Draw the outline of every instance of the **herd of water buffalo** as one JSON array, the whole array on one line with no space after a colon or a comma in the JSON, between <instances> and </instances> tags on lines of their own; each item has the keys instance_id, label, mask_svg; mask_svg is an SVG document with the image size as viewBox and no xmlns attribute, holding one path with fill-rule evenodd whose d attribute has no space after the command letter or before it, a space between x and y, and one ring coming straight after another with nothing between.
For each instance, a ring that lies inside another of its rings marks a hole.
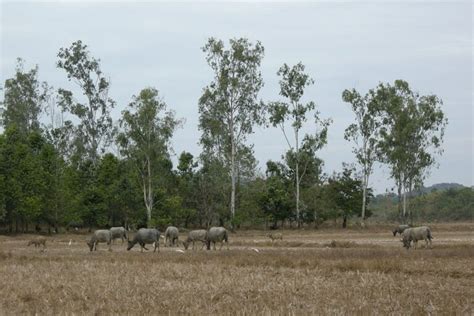
<instances>
[{"instance_id":1,"label":"herd of water buffalo","mask_svg":"<svg viewBox=\"0 0 474 316\"><path fill-rule=\"evenodd\" d=\"M108 230L96 230L90 239L87 243L89 247L90 251L96 250L98 242L107 243L110 249L113 240L117 239L128 240L128 245L127 250L131 249L138 243L141 247L141 251L148 250L145 246L147 244L152 244L155 252L159 247L161 234L159 230L154 228L140 228L132 238L128 238L126 229L123 227L113 227ZM216 247L216 243L221 243L220 249L225 241L228 247L228 231L223 227L212 227L208 230L194 230L189 232L186 240L181 242L186 250L192 242L193 248L194 249L196 241L202 243L201 250L207 244L207 250L211 248L212 243L215 251ZM171 246L178 245L179 229L173 226L169 226L164 233L165 245Z\"/></svg>"},{"instance_id":2,"label":"herd of water buffalo","mask_svg":"<svg viewBox=\"0 0 474 316\"><path fill-rule=\"evenodd\" d=\"M112 242L116 239L127 240L128 243L127 250L132 249L136 244L140 245L142 251L147 250L146 245L151 243L154 247L154 251L159 250L160 238L164 238L165 246L178 246L180 242L179 240L179 229L173 226L169 226L166 230L163 237L158 229L152 228L140 228L130 240L127 230L123 227L113 227L109 229L96 230L87 243L91 252L97 249L97 243L106 243L111 251ZM202 250L205 245L209 251L212 243L214 251L216 248L216 243L221 243L220 248L226 243L228 249L228 232L226 228L222 227L212 227L208 230L202 229L189 231L186 240L180 241L186 251L191 244L194 251L196 243L200 243ZM399 225L393 231L393 236L400 235L403 245L407 250L413 245L416 249L418 241L423 240L426 242L426 247L431 246L432 235L431 230L428 226L412 227L408 225ZM46 248L46 238L42 237L38 237L29 241L28 246L33 245L37 247L43 246L43 249ZM283 239L282 233L271 233L267 235L273 242L276 239Z\"/></svg>"}]
</instances>

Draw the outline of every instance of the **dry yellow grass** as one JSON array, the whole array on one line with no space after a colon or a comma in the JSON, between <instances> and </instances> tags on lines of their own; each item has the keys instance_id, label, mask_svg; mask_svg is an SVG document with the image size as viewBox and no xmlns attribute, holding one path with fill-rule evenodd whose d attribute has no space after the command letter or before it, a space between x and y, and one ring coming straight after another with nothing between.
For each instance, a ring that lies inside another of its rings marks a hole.
<instances>
[{"instance_id":1,"label":"dry yellow grass","mask_svg":"<svg viewBox=\"0 0 474 316\"><path fill-rule=\"evenodd\" d=\"M48 247L44 253L25 245L31 236L0 236L0 314L191 314L267 314L327 314L336 315L359 314L447 314L473 315L474 311L474 223L459 226L433 226L433 249L421 249L406 251L396 237L383 227L364 230L326 230L284 231L284 240L272 243L263 231L246 231L230 235L230 250L177 252L175 248L160 247L160 253L140 253L137 247L128 253L119 241L110 253L105 245L99 244L97 253L90 253L85 243L86 235L59 235L48 239Z\"/></svg>"}]
</instances>

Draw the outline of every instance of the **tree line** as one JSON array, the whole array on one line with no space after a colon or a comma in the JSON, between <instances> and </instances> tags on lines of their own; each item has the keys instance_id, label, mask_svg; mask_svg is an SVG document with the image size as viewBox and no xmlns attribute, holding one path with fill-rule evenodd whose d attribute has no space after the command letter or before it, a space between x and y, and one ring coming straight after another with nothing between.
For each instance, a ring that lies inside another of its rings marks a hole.
<instances>
[{"instance_id":1,"label":"tree line","mask_svg":"<svg viewBox=\"0 0 474 316\"><path fill-rule=\"evenodd\" d=\"M195 157L189 152L181 152L174 167L171 158L173 133L185 124L168 105L155 87L146 87L133 96L118 121L114 121L110 114L116 103L109 94L110 80L102 71L99 59L94 58L85 44L79 41L59 50L56 64L80 93L63 88L56 89L39 80L38 66L27 71L19 58L14 75L4 82L1 106L0 165L0 223L10 231L26 231L33 226L47 226L51 229L68 226L103 227L116 225L158 227L169 225L207 227L214 223L235 228L245 225L276 227L283 225L317 225L329 219L341 218L344 227L351 216L361 216L362 223L372 213L367 207L372 196L369 180L375 163L387 164L397 188L399 221L405 221L412 210L406 206L412 191L421 186L441 149L447 120L441 108L442 102L436 95L422 96L412 90L407 82L381 83L364 95L353 89L342 91L342 100L349 104L356 119L345 131L344 137L352 143L357 164L343 164L341 171L325 174L322 170L324 162L318 155L327 143L327 136L332 120L318 112L315 101L302 102L304 94L315 83L301 62L292 66L284 63L278 71L280 90L274 100L261 100L258 94L264 83L260 69L265 47L259 42L253 43L244 38L231 39L227 47L222 40L210 38L202 49L213 76L198 101L201 154ZM264 174L257 174L251 135L256 126L280 128L285 146L280 160L268 160ZM305 126L314 131L302 135Z\"/></svg>"}]
</instances>

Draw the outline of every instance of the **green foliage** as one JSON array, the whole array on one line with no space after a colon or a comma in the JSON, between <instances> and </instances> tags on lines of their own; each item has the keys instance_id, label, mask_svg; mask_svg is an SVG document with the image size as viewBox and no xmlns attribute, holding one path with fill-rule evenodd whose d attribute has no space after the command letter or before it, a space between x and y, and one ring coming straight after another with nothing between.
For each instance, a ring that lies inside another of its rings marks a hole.
<instances>
[{"instance_id":1,"label":"green foliage","mask_svg":"<svg viewBox=\"0 0 474 316\"><path fill-rule=\"evenodd\" d=\"M440 152L447 121L441 109L442 101L434 95L422 96L412 91L406 82L397 79L393 85L381 84L362 97L355 89L342 92L342 99L351 105L357 121L346 128L345 138L353 142L355 155L362 168L362 181L357 177L354 169L344 166L343 171L328 178L322 173L323 162L316 154L326 145L329 120L322 120L313 101L303 102L304 92L314 83L301 62L292 67L285 64L279 69L281 101L264 104L257 100L263 82L260 68L265 50L260 42L252 43L243 38L230 40L228 48L222 41L211 38L202 49L214 76L199 100L199 125L203 150L198 159L188 152L182 152L175 170L171 160L171 138L181 123L153 87L141 90L122 113L118 136L109 113L116 103L108 97L110 82L101 71L99 60L91 56L86 45L79 41L59 50L57 66L65 71L68 79L79 86L83 95L75 95L70 91L60 88L57 95L51 93L52 88L38 79L38 67L25 71L20 59L13 76L5 81L4 96L0 109L2 129L0 136L0 225L12 231L28 231L28 225L46 225L53 229L62 226L105 227L121 225L136 227L156 226L161 229L169 225L206 228L212 225L229 225L233 227L298 224L317 225L327 220L343 218L343 227L351 217L360 216L372 196L367 184L375 158L391 167L391 174L398 186L399 200L402 194L410 196L408 206L413 220L473 220L474 198L473 188L453 189L415 195ZM271 125L281 128L288 147L281 161L268 161L265 176L255 176L256 162L252 146L248 141L256 126L265 124L267 111ZM392 196L375 198L370 206L379 218L392 219L396 216L396 199ZM315 132L304 135L298 135L305 124L310 124ZM47 113L50 124L40 124L40 113ZM115 141L121 156L113 155L110 141ZM360 203L365 188L368 197L361 210ZM286 124L291 126L295 137L287 137Z\"/></svg>"},{"instance_id":2,"label":"green foliage","mask_svg":"<svg viewBox=\"0 0 474 316\"><path fill-rule=\"evenodd\" d=\"M353 152L362 170L362 180L363 190L361 214L363 221L366 217L365 212L367 189L370 176L373 170L373 166L377 158L377 148L379 144L378 133L380 125L379 115L378 117L376 102L374 103L375 93L372 89L363 97L354 89L350 90L344 90L342 94L342 99L346 102L350 103L356 118L356 122L348 126L345 131L344 138L354 143Z\"/></svg>"},{"instance_id":3,"label":"green foliage","mask_svg":"<svg viewBox=\"0 0 474 316\"><path fill-rule=\"evenodd\" d=\"M343 217L343 228L345 228L347 219L353 215L361 216L360 202L362 199L363 188L362 181L355 177L355 168L344 165L342 172L334 175L328 179L327 190L326 190L328 197L332 202L332 206L334 211L333 216ZM366 203L368 204L372 195L369 189ZM366 216L370 216L372 214L368 209Z\"/></svg>"},{"instance_id":4,"label":"green foliage","mask_svg":"<svg viewBox=\"0 0 474 316\"><path fill-rule=\"evenodd\" d=\"M61 48L58 54L59 59L57 63L57 67L65 70L69 80L75 82L80 88L85 98L85 102L80 102L75 99L71 91L63 89L58 89L59 101L59 105L65 110L76 116L80 121L79 125L74 129L76 157L80 157L84 156L96 163L108 144L112 139L114 130L110 114L110 110L114 107L115 103L108 95L110 84L100 69L99 60L90 56L87 46L80 41L72 42L70 48Z\"/></svg>"},{"instance_id":5,"label":"green foliage","mask_svg":"<svg viewBox=\"0 0 474 316\"><path fill-rule=\"evenodd\" d=\"M268 105L268 111L270 115L269 121L275 127L280 127L290 150L286 157L286 160L294 171L294 180L296 192L296 219L300 224L300 188L301 182L309 168L314 170L321 163L315 162L315 152L321 149L327 143L327 130L332 120L321 120L318 111L313 112L315 123L320 129L313 134L306 134L303 139L300 145L299 132L303 125L307 120L307 114L311 113L316 107L315 103L311 101L305 104L301 102L306 87L314 84L314 80L305 72L305 67L301 62L291 68L285 63L276 74L281 77L279 82L280 86L280 94L290 102L273 102ZM288 137L285 128L285 123L290 120L294 133L294 144ZM310 165L312 161L314 165Z\"/></svg>"},{"instance_id":6,"label":"green foliage","mask_svg":"<svg viewBox=\"0 0 474 316\"><path fill-rule=\"evenodd\" d=\"M199 100L199 127L202 131L201 142L204 148L204 155L213 155L223 163L229 170L231 183L230 216L235 217L235 198L237 177L240 171L239 167L250 164L245 162L246 158L253 159L251 148L245 145L247 135L253 133L253 127L264 123L264 115L265 107L263 103L257 101L257 96L264 83L259 69L265 50L259 41L254 45L244 38L229 40L230 48L225 50L223 41L210 38L202 50L206 53L206 59L214 74L214 79L204 90L203 94Z\"/></svg>"},{"instance_id":7,"label":"green foliage","mask_svg":"<svg viewBox=\"0 0 474 316\"><path fill-rule=\"evenodd\" d=\"M55 158L55 154L52 146L45 142L44 138L38 132L34 131L26 135L14 125L7 129L1 143L0 154L0 173L4 181L1 186L2 215L12 224L14 223L23 225L23 229L30 222L37 222L48 215L51 196L51 192L55 191L54 181L49 168Z\"/></svg>"},{"instance_id":8,"label":"green foliage","mask_svg":"<svg viewBox=\"0 0 474 316\"><path fill-rule=\"evenodd\" d=\"M166 173L171 174L171 163L169 159L169 152L170 140L176 128L180 125L180 121L175 118L174 112L166 110L166 103L159 98L158 90L151 88L147 88L140 91L139 96L134 96L133 101L128 105L129 109L122 112L122 118L119 123L122 129L117 138L121 153L133 162L136 172L143 194L143 199L147 212L147 225L151 228L151 221L152 217L157 215L152 214L156 201L156 188L166 183Z\"/></svg>"},{"instance_id":9,"label":"green foliage","mask_svg":"<svg viewBox=\"0 0 474 316\"><path fill-rule=\"evenodd\" d=\"M38 66L28 71L24 71L22 59L18 59L14 77L6 80L4 87L4 100L0 104L0 112L2 115L0 121L6 129L14 124L20 132L26 133L39 129L40 124L38 119L48 95L49 90L46 82L40 83L38 79Z\"/></svg>"},{"instance_id":10,"label":"green foliage","mask_svg":"<svg viewBox=\"0 0 474 316\"><path fill-rule=\"evenodd\" d=\"M411 198L408 206L411 211L411 220L419 222L424 221L472 221L474 218L474 188L461 187L459 188L452 188L445 190L436 190L426 193L417 193ZM386 195L379 195L372 200L371 204L371 208L379 220L388 220L392 221L398 219L398 213L397 209L396 196L391 193Z\"/></svg>"},{"instance_id":11,"label":"green foliage","mask_svg":"<svg viewBox=\"0 0 474 316\"><path fill-rule=\"evenodd\" d=\"M441 108L442 102L436 95L421 96L411 90L407 82L400 80L396 80L393 85L387 84L380 84L374 93L374 102L381 117L381 122L379 147L381 161L390 165L391 175L395 180L398 188L399 199L408 192L412 191L414 187L420 187L429 170L435 163L435 154L441 154L441 145L447 120Z\"/></svg>"}]
</instances>

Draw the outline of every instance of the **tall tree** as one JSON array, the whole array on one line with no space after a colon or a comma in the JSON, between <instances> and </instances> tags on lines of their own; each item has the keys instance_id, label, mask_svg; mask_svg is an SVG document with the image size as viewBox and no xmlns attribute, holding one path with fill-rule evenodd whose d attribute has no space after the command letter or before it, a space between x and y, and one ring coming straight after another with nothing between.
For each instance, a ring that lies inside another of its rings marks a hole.
<instances>
[{"instance_id":1,"label":"tall tree","mask_svg":"<svg viewBox=\"0 0 474 316\"><path fill-rule=\"evenodd\" d=\"M441 145L444 137L444 131L448 121L441 108L442 101L435 95L420 96L418 92L413 92L410 88L408 83L402 80L396 80L393 85L381 83L377 88L375 98L376 105L382 118L380 147L382 161L389 165L397 186L399 201L399 213L405 221L407 215L406 204L407 193L410 194L414 185L421 186L429 170L435 164L435 156L442 153Z\"/></svg>"},{"instance_id":2,"label":"tall tree","mask_svg":"<svg viewBox=\"0 0 474 316\"><path fill-rule=\"evenodd\" d=\"M332 120L321 120L318 110L314 112L316 105L313 101L306 103L301 102L306 87L314 84L314 80L305 72L305 67L301 62L292 67L285 64L278 70L277 75L281 77L280 82L280 95L288 100L287 102L280 101L269 103L270 122L275 127L279 126L282 131L290 151L294 153L295 165L296 211L296 218L299 226L300 224L300 186L302 178L305 174L307 166L302 166L303 157L300 148L305 147L311 147L311 151L315 152L323 147L327 141L327 129ZM306 134L303 138L302 144L300 141L300 131L307 119L309 113L313 113L315 123L320 129L313 134ZM290 120L294 135L294 141L291 141L286 132L285 125Z\"/></svg>"},{"instance_id":3,"label":"tall tree","mask_svg":"<svg viewBox=\"0 0 474 316\"><path fill-rule=\"evenodd\" d=\"M377 155L378 135L379 122L375 105L372 101L374 94L373 90L369 91L365 96L361 96L355 89L343 91L342 96L343 101L351 104L352 111L354 112L356 122L348 126L345 130L344 138L354 143L353 152L362 170L362 184L363 188L362 197L362 208L361 215L363 226L365 221L366 216L365 212L366 204L367 190L369 182L369 178L373 171L373 166L377 159Z\"/></svg>"},{"instance_id":4,"label":"tall tree","mask_svg":"<svg viewBox=\"0 0 474 316\"><path fill-rule=\"evenodd\" d=\"M328 198L332 200L333 207L336 209L336 214L343 218L342 228L347 228L347 219L351 216L358 213L354 210L358 209L359 202L362 197L363 186L362 182L354 176L355 170L356 169L343 163L343 171L330 177L328 180L327 190ZM372 197L371 192L369 189L368 197ZM368 203L367 198L366 201Z\"/></svg>"},{"instance_id":5,"label":"tall tree","mask_svg":"<svg viewBox=\"0 0 474 316\"><path fill-rule=\"evenodd\" d=\"M201 139L205 151L217 154L229 170L231 181L230 212L232 220L235 214L236 196L236 188L238 173L239 158L244 157L238 150L249 147L244 145L248 135L252 133L254 125L263 123L265 106L256 100L263 83L262 77L259 69L265 50L259 41L254 45L245 38L229 40L230 47L226 50L223 41L210 38L202 50L206 53L206 59L214 74L214 79L205 89L199 101L200 122L199 126L203 133Z\"/></svg>"},{"instance_id":6,"label":"tall tree","mask_svg":"<svg viewBox=\"0 0 474 316\"><path fill-rule=\"evenodd\" d=\"M123 111L120 125L123 130L118 136L118 142L121 149L121 153L133 161L138 173L142 189L144 203L146 208L147 224L150 228L152 218L153 208L156 202L155 199L158 173L158 169L163 160L168 160L169 154L170 141L174 132L181 122L176 119L173 111L167 110L167 106L165 102L159 98L158 90L152 88L145 88L138 95L133 97L133 101L128 105L129 109Z\"/></svg>"},{"instance_id":7,"label":"tall tree","mask_svg":"<svg viewBox=\"0 0 474 316\"><path fill-rule=\"evenodd\" d=\"M56 66L66 71L68 79L76 83L82 91L85 98L85 102L80 102L75 99L71 91L63 89L58 89L59 99L59 105L64 109L77 117L80 121L75 132L76 136L75 144L77 150L81 149L85 151L85 156L89 159L96 165L101 154L112 139L113 131L112 120L110 114L110 110L114 107L115 103L108 95L110 86L110 80L106 79L99 66L100 60L91 57L86 45L80 41L76 41L68 48L61 48L58 54L59 60Z\"/></svg>"},{"instance_id":8,"label":"tall tree","mask_svg":"<svg viewBox=\"0 0 474 316\"><path fill-rule=\"evenodd\" d=\"M19 132L27 133L39 129L40 125L39 120L39 116L47 99L49 90L45 82L41 83L38 79L38 66L28 71L24 70L23 60L18 58L14 77L6 80L4 87L4 100L0 104L1 122L5 128L14 124L16 125Z\"/></svg>"},{"instance_id":9,"label":"tall tree","mask_svg":"<svg viewBox=\"0 0 474 316\"><path fill-rule=\"evenodd\" d=\"M177 166L178 172L177 171L178 189L179 194L182 198L182 204L179 211L180 220L184 222L184 226L187 227L190 222L196 214L196 210L198 205L197 198L196 181L197 183L196 170L198 163L194 159L194 157L191 153L183 151L179 157L179 161Z\"/></svg>"}]
</instances>

